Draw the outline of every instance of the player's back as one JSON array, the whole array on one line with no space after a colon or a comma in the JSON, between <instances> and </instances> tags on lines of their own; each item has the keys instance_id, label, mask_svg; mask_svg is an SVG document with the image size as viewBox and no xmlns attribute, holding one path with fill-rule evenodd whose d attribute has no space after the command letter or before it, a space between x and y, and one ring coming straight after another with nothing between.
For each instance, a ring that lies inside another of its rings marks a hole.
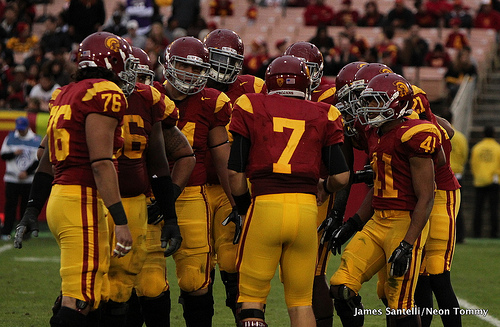
<instances>
[{"instance_id":1,"label":"player's back","mask_svg":"<svg viewBox=\"0 0 500 327\"><path fill-rule=\"evenodd\" d=\"M122 135L124 139L124 146L117 154L120 191L122 197L133 197L145 193L149 188L149 180L146 163L146 152L152 130L154 124L160 121L164 121L166 125L175 126L178 114L174 103L163 94L153 87L148 85L138 83L135 90L128 98L128 108L123 118Z\"/></svg>"},{"instance_id":2,"label":"player's back","mask_svg":"<svg viewBox=\"0 0 500 327\"><path fill-rule=\"evenodd\" d=\"M250 140L251 146L247 168L247 173L253 188L252 194L257 195L275 193L316 193L316 187L319 175L322 148L343 141L342 121L339 111L331 105L276 95L258 94L248 94L238 98L234 105L233 116L230 130L240 134Z\"/></svg>"},{"instance_id":3,"label":"player's back","mask_svg":"<svg viewBox=\"0 0 500 327\"><path fill-rule=\"evenodd\" d=\"M102 79L88 79L70 84L58 89L54 92L50 101L50 116L47 130L50 155L50 159L55 168L54 184L74 184L95 187L95 183L89 160L89 154L86 139L86 132L85 123L87 115L95 113L116 118L120 123L127 108L127 101L122 91L115 83ZM114 150L122 146L121 129L118 123L114 135Z\"/></svg>"}]
</instances>

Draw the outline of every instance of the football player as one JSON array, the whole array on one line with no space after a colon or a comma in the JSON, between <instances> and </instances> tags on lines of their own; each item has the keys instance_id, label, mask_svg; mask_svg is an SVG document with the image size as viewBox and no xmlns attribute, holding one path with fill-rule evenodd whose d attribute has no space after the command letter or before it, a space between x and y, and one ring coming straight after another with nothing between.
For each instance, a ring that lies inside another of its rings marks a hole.
<instances>
[{"instance_id":1,"label":"football player","mask_svg":"<svg viewBox=\"0 0 500 327\"><path fill-rule=\"evenodd\" d=\"M412 84L413 96L412 110L415 112L410 117L429 121L438 127L443 150L447 161L442 165L436 165L435 172L436 191L433 208L429 218L429 236L425 243L423 261L415 295L415 301L418 307L422 308L427 307L432 309L432 291L434 290L440 309L448 309L451 314L442 317L443 323L448 326L461 326L461 320L460 315L455 314L454 308L460 307L454 293L449 275L454 251L455 239L455 222L460 203L460 186L451 169L449 160L453 130L448 122L432 113L429 102L424 91ZM371 63L363 67L356 73L351 89L353 101L352 106L356 106L356 100L369 82L374 76L386 72L388 67L382 64ZM384 271L380 271L377 289L379 297L386 303L384 291L386 281ZM433 315L422 315L422 326L429 326Z\"/></svg>"},{"instance_id":2,"label":"football player","mask_svg":"<svg viewBox=\"0 0 500 327\"><path fill-rule=\"evenodd\" d=\"M170 325L170 316L171 304L169 284L167 278L165 257L170 256L175 248L165 249L169 235L177 233L175 220L177 220L173 201L161 206L162 191L155 187L153 191L156 201L148 206L148 220L145 244L147 251L145 260L135 281L135 291L128 302L129 306L126 327L143 326L143 322L149 327L162 327ZM162 154L166 151L169 156L175 159L171 175L172 182L168 176L166 182L156 181L165 186L171 184L173 192L172 199L176 200L187 182L195 164L195 159L193 151L186 138L175 125L176 118L164 120L153 131L160 134L163 129L163 136L156 142L162 147L163 140L166 146L155 150L150 147L148 151L156 151ZM137 79L138 83L153 85L154 76L153 65L147 54L140 48L132 47L134 56L139 59ZM155 88L150 87L155 99L162 99L166 97ZM137 94L143 98L148 98L144 94L144 86L138 85ZM162 113L156 106L150 106L152 114L157 115ZM166 169L166 161L160 164L160 168ZM166 102L175 106L172 101L166 98ZM133 105L129 99L129 107Z\"/></svg>"},{"instance_id":3,"label":"football player","mask_svg":"<svg viewBox=\"0 0 500 327\"><path fill-rule=\"evenodd\" d=\"M192 37L183 37L172 42L165 51L164 76L166 80L164 84L155 83L156 87L176 103L180 116L177 126L188 139L196 155L196 164L187 185L176 201L176 211L183 241L181 247L173 256L176 263L176 272L181 293L179 301L183 305L184 317L187 326L210 326L213 314L213 298L210 287L211 257L211 216L206 192L207 176L205 164L206 153L210 151L220 183L225 189L226 196L230 197L227 164L230 149L227 132L225 127L229 122L231 111L230 99L223 92L210 88L205 88L210 67L208 51L201 41Z\"/></svg>"},{"instance_id":4,"label":"football player","mask_svg":"<svg viewBox=\"0 0 500 327\"><path fill-rule=\"evenodd\" d=\"M124 142L123 146L117 153L119 187L123 205L129 218L129 225L134 243L130 255L125 258L111 258L108 276L109 284L109 294L104 294L108 299L102 308L101 323L107 326L124 326L127 318L127 302L130 297L138 275L146 258L146 235L148 219L147 212L146 194L152 189L163 218L163 231L161 237L161 246L165 248L170 241L170 247L165 250L165 256L169 256L179 248L182 240L177 222L174 203L174 191L165 151L162 128L172 128L179 117L174 103L155 88L142 82L152 78L149 74L143 74L144 66L148 67L145 61L147 54L141 49L132 46L132 53L137 61L138 82L133 92L128 98L128 108L123 118L122 135ZM114 229L114 222L108 218L110 232ZM160 245L160 236L155 241Z\"/></svg>"},{"instance_id":5,"label":"football player","mask_svg":"<svg viewBox=\"0 0 500 327\"><path fill-rule=\"evenodd\" d=\"M232 311L236 318L237 283L236 260L237 245L241 233L242 221L239 220L233 199L227 197L223 187L221 186L209 151L206 158L207 180L206 192L213 220L212 227L212 249L215 256L213 264L218 264L222 281L226 290L226 304ZM250 75L240 75L243 63L244 46L240 37L236 32L226 29L216 29L208 34L203 42L209 53L210 67L207 87L214 88L225 93L233 103L241 94L254 93L260 93L264 84L263 79ZM231 221L236 224L235 229L227 225ZM233 139L228 135L231 142Z\"/></svg>"},{"instance_id":6,"label":"football player","mask_svg":"<svg viewBox=\"0 0 500 327\"><path fill-rule=\"evenodd\" d=\"M99 307L105 274L109 268L110 252L115 257L123 257L132 249L133 241L128 225L127 216L121 200L113 157L114 152L122 145L120 123L127 108L126 95L130 95L134 88L136 79L135 62L130 45L122 38L108 32L97 32L85 38L79 46L77 57L78 67L76 81L55 91L50 102L50 114L47 131L48 147L42 156L40 168L32 187L30 206L19 225L16 234L16 247L20 248L23 234L32 226L50 193L47 209L47 222L61 250L61 261L62 295L60 307L55 309L50 321L50 326L87 326L87 313ZM115 246L110 251L110 237L105 216L107 210L114 221ZM52 169L51 163L54 168L53 185L51 189Z\"/></svg>"},{"instance_id":7,"label":"football player","mask_svg":"<svg viewBox=\"0 0 500 327\"><path fill-rule=\"evenodd\" d=\"M335 84L321 84L321 79L323 75L324 60L322 55L318 48L312 43L304 41L300 41L292 44L285 50L284 55L291 55L303 59L308 67L312 79L311 92L311 101L332 104L336 103L336 91ZM318 243L318 258L315 275L313 290L313 299L312 303L313 309L316 319L317 327L331 327L333 323L333 302L329 295L329 289L326 277L326 269L328 265L329 254L327 241ZM344 188L334 195L330 195L327 201L318 207L318 214L317 225L320 226L323 221L327 218L329 213L333 214L338 211L331 211L333 206L335 197L344 192ZM320 171L323 178L328 175L323 164ZM340 226L340 222L335 227ZM345 157L346 152L343 150ZM345 143L342 146L344 149Z\"/></svg>"},{"instance_id":8,"label":"football player","mask_svg":"<svg viewBox=\"0 0 500 327\"><path fill-rule=\"evenodd\" d=\"M384 285L384 293L387 299L387 305L393 314L389 316L390 323L396 326L418 326L421 322L419 316L406 311L414 307L414 293L420 265L422 248L428 233L427 221L432 208L434 197L434 164L433 160L437 160L440 147L440 133L435 125L421 120L413 120L406 117L413 103L413 91L411 85L400 75L391 73L378 75L371 79L366 88L360 95L358 114L360 122L371 127L366 132L372 168L375 174L373 191L368 194L358 212L342 226L333 241L343 238L342 243L359 230L342 254L342 264L332 277L330 290L335 306L344 326L361 326L363 317L357 314L362 307L359 292L361 285L383 268L387 281Z\"/></svg>"},{"instance_id":9,"label":"football player","mask_svg":"<svg viewBox=\"0 0 500 327\"><path fill-rule=\"evenodd\" d=\"M349 172L340 148L343 139L341 115L333 105L303 101L309 96L311 83L309 72L304 60L291 56L282 56L274 60L267 69L266 76L267 94L245 94L236 100L230 127L234 140L229 161L231 189L240 215L247 215L238 251L237 264L239 276L239 302L241 306L238 316L240 327L255 326L267 326L264 317L264 307L274 273L280 263L285 293L285 298L292 326L316 326L312 305L312 295L317 245L310 240L317 240L317 208L315 194L320 190L319 197L324 198L327 193L333 193L345 185L349 178ZM318 183L321 157L328 171L328 177ZM247 175L252 185L252 200L247 185Z\"/></svg>"}]
</instances>

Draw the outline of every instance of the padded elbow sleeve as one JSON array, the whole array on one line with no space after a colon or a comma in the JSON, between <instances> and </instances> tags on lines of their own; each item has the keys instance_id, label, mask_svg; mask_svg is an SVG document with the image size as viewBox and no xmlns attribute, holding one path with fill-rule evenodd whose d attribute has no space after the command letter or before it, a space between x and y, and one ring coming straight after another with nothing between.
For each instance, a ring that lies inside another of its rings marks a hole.
<instances>
[{"instance_id":1,"label":"padded elbow sleeve","mask_svg":"<svg viewBox=\"0 0 500 327\"><path fill-rule=\"evenodd\" d=\"M324 163L328 170L328 175L334 175L342 173L348 171L349 169L339 143L324 147L323 146L322 153L322 159Z\"/></svg>"}]
</instances>

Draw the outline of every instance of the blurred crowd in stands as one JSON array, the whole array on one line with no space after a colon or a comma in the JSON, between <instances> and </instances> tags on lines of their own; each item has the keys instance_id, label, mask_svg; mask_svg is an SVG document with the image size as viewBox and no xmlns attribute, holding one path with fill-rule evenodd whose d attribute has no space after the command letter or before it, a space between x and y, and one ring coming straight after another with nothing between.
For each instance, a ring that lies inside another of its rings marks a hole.
<instances>
[{"instance_id":1,"label":"blurred crowd in stands","mask_svg":"<svg viewBox=\"0 0 500 327\"><path fill-rule=\"evenodd\" d=\"M367 0L362 8L354 8L351 0L342 0L341 5L334 8L325 0L239 0L209 0L209 17L202 17L199 0L174 0L166 1L171 8L169 17L163 17L159 5L166 2L157 0L129 0L117 1L112 13L106 14L104 0L68 0L57 15L36 12L37 4L50 1L36 0L0 0L0 108L23 109L36 112L48 110L47 103L53 90L70 82L75 69L75 52L80 41L86 36L98 30L108 31L124 37L133 45L144 49L154 61L161 60L166 46L176 38L188 35L202 38L212 30L223 26L217 26L214 16L233 16L235 5L245 6L246 21L250 22L258 17L260 8L264 6L277 6L304 7L304 25L317 26L317 33L309 41L318 46L325 58L325 75L335 75L346 63L358 60L373 62L383 62L401 74L403 66L428 66L448 68L447 79L451 91L464 74L477 74L476 64L472 58L467 28L485 28L500 31L500 0L482 0L478 10L466 7L461 0L394 0L394 7L387 12L379 12L377 1ZM272 59L264 36L254 40L245 50L244 72L262 77L266 66ZM436 43L432 48L420 34L420 28L432 28L443 27L454 29L444 44ZM370 44L355 31L357 26L382 27L383 38L374 45ZM393 39L396 32L401 29L409 30L401 47ZM343 31L335 39L328 34L328 26L344 26ZM284 38L277 41L275 45L278 52L287 47L290 40ZM161 66L157 62L156 79L163 80Z\"/></svg>"}]
</instances>

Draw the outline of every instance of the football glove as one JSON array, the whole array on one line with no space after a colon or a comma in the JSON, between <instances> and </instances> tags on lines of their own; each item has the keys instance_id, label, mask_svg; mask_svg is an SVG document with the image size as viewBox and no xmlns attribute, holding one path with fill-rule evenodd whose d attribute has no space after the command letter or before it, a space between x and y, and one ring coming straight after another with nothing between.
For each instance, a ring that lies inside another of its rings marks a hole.
<instances>
[{"instance_id":1,"label":"football glove","mask_svg":"<svg viewBox=\"0 0 500 327\"><path fill-rule=\"evenodd\" d=\"M22 218L20 222L16 228L16 231L14 239L14 247L21 249L22 247L22 243L24 235L29 232L32 232L32 236L37 237L39 232L38 221L39 210L33 207L27 207Z\"/></svg>"},{"instance_id":2,"label":"football glove","mask_svg":"<svg viewBox=\"0 0 500 327\"><path fill-rule=\"evenodd\" d=\"M370 186L373 185L374 172L373 171L372 167L369 165L364 165L363 170L359 170L354 173L353 183L364 183Z\"/></svg>"},{"instance_id":3,"label":"football glove","mask_svg":"<svg viewBox=\"0 0 500 327\"><path fill-rule=\"evenodd\" d=\"M152 200L152 203L147 206L148 214L148 224L155 225L159 223L163 220L163 215L161 212L160 206L158 204L156 200Z\"/></svg>"},{"instance_id":4,"label":"football glove","mask_svg":"<svg viewBox=\"0 0 500 327\"><path fill-rule=\"evenodd\" d=\"M318 233L323 230L322 235L320 239L320 244L323 244L329 242L333 236L333 234L342 224L344 218L340 211L333 208L329 213L326 218L317 229Z\"/></svg>"},{"instance_id":5,"label":"football glove","mask_svg":"<svg viewBox=\"0 0 500 327\"><path fill-rule=\"evenodd\" d=\"M232 211L229 215L222 223L223 226L225 226L230 222L234 222L235 224L235 232L233 240L233 244L238 244L241 234L242 230L243 220L241 216L238 213L237 206L233 207Z\"/></svg>"},{"instance_id":6,"label":"football glove","mask_svg":"<svg viewBox=\"0 0 500 327\"><path fill-rule=\"evenodd\" d=\"M166 220L161 233L161 247L165 249L164 252L164 256L167 257L175 253L180 247L182 242L182 238L179 227L176 220ZM168 243L169 245L167 249Z\"/></svg>"},{"instance_id":7,"label":"football glove","mask_svg":"<svg viewBox=\"0 0 500 327\"><path fill-rule=\"evenodd\" d=\"M390 277L400 277L406 274L410 266L412 255L412 250L413 246L407 242L403 240L397 248L393 252L391 256L388 261L389 264L392 264L390 270Z\"/></svg>"},{"instance_id":8,"label":"football glove","mask_svg":"<svg viewBox=\"0 0 500 327\"><path fill-rule=\"evenodd\" d=\"M355 233L363 228L363 224L358 214L356 214L350 218L341 226L334 231L328 247L331 251L333 255L340 254L341 252L341 246L349 240Z\"/></svg>"}]
</instances>

